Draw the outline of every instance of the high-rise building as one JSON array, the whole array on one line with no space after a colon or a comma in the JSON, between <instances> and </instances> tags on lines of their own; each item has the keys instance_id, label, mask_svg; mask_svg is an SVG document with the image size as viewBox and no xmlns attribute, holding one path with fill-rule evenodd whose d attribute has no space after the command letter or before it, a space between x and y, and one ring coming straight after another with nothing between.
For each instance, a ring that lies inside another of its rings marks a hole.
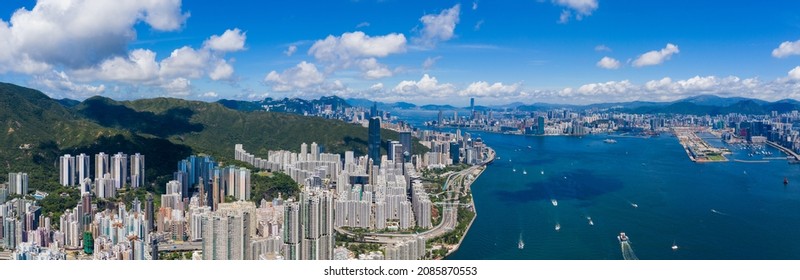
<instances>
[{"instance_id":1,"label":"high-rise building","mask_svg":"<svg viewBox=\"0 0 800 280\"><path fill-rule=\"evenodd\" d=\"M59 158L59 181L62 186L73 186L77 184L76 179L76 158L68 154L65 154Z\"/></svg>"},{"instance_id":2,"label":"high-rise building","mask_svg":"<svg viewBox=\"0 0 800 280\"><path fill-rule=\"evenodd\" d=\"M102 152L95 156L95 174L94 178L97 179L103 178L104 174L109 173L109 156Z\"/></svg>"},{"instance_id":3,"label":"high-rise building","mask_svg":"<svg viewBox=\"0 0 800 280\"><path fill-rule=\"evenodd\" d=\"M202 221L202 242L203 258L206 260L245 260L252 259L250 240L250 226L253 218L249 212L208 212L204 214Z\"/></svg>"},{"instance_id":4,"label":"high-rise building","mask_svg":"<svg viewBox=\"0 0 800 280\"><path fill-rule=\"evenodd\" d=\"M449 143L449 153L453 164L457 164L460 163L460 150L459 143L454 141Z\"/></svg>"},{"instance_id":5,"label":"high-rise building","mask_svg":"<svg viewBox=\"0 0 800 280\"><path fill-rule=\"evenodd\" d=\"M131 180L131 188L138 188L144 186L145 182L145 156L138 153L135 154L130 157L130 163L131 171L130 176Z\"/></svg>"},{"instance_id":6,"label":"high-rise building","mask_svg":"<svg viewBox=\"0 0 800 280\"><path fill-rule=\"evenodd\" d=\"M398 141L388 141L387 146L387 159L390 160L397 162L402 162L403 152L403 148L400 142Z\"/></svg>"},{"instance_id":7,"label":"high-rise building","mask_svg":"<svg viewBox=\"0 0 800 280\"><path fill-rule=\"evenodd\" d=\"M154 202L152 193L148 193L147 197L146 198L145 213L147 220L147 230L151 232L155 230L155 214Z\"/></svg>"},{"instance_id":8,"label":"high-rise building","mask_svg":"<svg viewBox=\"0 0 800 280\"><path fill-rule=\"evenodd\" d=\"M114 178L114 185L117 190L124 187L128 177L128 167L127 169L128 161L128 156L125 154L120 152L112 156L110 164L110 173L113 180Z\"/></svg>"},{"instance_id":9,"label":"high-rise building","mask_svg":"<svg viewBox=\"0 0 800 280\"><path fill-rule=\"evenodd\" d=\"M545 120L543 116L539 116L537 119L537 135L545 135Z\"/></svg>"},{"instance_id":10,"label":"high-rise building","mask_svg":"<svg viewBox=\"0 0 800 280\"><path fill-rule=\"evenodd\" d=\"M439 110L438 114L437 125L438 126L440 127L443 126L443 120L444 122L443 114L442 110Z\"/></svg>"},{"instance_id":11,"label":"high-rise building","mask_svg":"<svg viewBox=\"0 0 800 280\"><path fill-rule=\"evenodd\" d=\"M412 135L410 131L403 131L399 133L399 141L402 146L404 154L408 153L409 157L413 154L412 143ZM410 161L410 158L406 158L405 161Z\"/></svg>"},{"instance_id":12,"label":"high-rise building","mask_svg":"<svg viewBox=\"0 0 800 280\"><path fill-rule=\"evenodd\" d=\"M306 158L308 155L308 146L306 143L302 143L301 146L301 148L299 156L299 161L305 161L308 159Z\"/></svg>"},{"instance_id":13,"label":"high-rise building","mask_svg":"<svg viewBox=\"0 0 800 280\"><path fill-rule=\"evenodd\" d=\"M377 102L373 102L373 106L371 108L370 114L370 118L379 117L378 114L377 106Z\"/></svg>"},{"instance_id":14,"label":"high-rise building","mask_svg":"<svg viewBox=\"0 0 800 280\"><path fill-rule=\"evenodd\" d=\"M23 195L27 194L28 190L28 174L20 172L21 173L8 173L8 182L7 187L10 194L18 194Z\"/></svg>"},{"instance_id":15,"label":"high-rise building","mask_svg":"<svg viewBox=\"0 0 800 280\"><path fill-rule=\"evenodd\" d=\"M76 163L77 183L79 184L83 182L88 178L91 178L90 173L90 156L83 153L76 156Z\"/></svg>"},{"instance_id":16,"label":"high-rise building","mask_svg":"<svg viewBox=\"0 0 800 280\"><path fill-rule=\"evenodd\" d=\"M319 161L320 159L320 150L318 145L316 142L312 142L311 147L311 159L308 159L308 161Z\"/></svg>"},{"instance_id":17,"label":"high-rise building","mask_svg":"<svg viewBox=\"0 0 800 280\"><path fill-rule=\"evenodd\" d=\"M381 121L379 117L374 117L369 119L368 138L368 154L374 165L380 165L381 157L380 147L381 139L380 131L381 127Z\"/></svg>"}]
</instances>

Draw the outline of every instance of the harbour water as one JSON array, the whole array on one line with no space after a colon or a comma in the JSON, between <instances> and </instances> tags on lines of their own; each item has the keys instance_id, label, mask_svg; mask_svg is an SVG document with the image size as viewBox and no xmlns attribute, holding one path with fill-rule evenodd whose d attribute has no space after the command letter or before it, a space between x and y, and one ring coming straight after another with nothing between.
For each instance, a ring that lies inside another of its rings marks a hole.
<instances>
[{"instance_id":1,"label":"harbour water","mask_svg":"<svg viewBox=\"0 0 800 280\"><path fill-rule=\"evenodd\" d=\"M648 138L614 137L617 143L605 143L606 135L594 135L579 137L538 137L472 132L497 151L499 157L472 186L478 216L459 250L448 259L623 259L617 235L623 230L629 237L633 250L640 259L800 259L800 167L780 159L762 163L727 162L697 164L689 160L675 137L665 135ZM750 156L749 151L731 147L734 153L729 158L750 160L765 157L782 157L778 150L768 147L773 156ZM524 236L525 249L518 249L520 235ZM717 139L706 139L713 145L726 145ZM679 250L672 250L672 244L678 244ZM789 184L783 185L784 178L788 178ZM558 200L557 206L553 206L552 199ZM553 228L557 224L561 225L558 231Z\"/></svg>"}]
</instances>

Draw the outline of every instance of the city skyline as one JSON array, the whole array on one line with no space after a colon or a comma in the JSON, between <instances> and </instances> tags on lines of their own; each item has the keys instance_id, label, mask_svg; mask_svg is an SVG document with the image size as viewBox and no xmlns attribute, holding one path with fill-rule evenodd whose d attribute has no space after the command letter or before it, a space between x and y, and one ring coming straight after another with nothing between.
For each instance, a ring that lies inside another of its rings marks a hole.
<instances>
[{"instance_id":1,"label":"city skyline","mask_svg":"<svg viewBox=\"0 0 800 280\"><path fill-rule=\"evenodd\" d=\"M503 2L460 1L440 2L357 1L280 3L271 6L249 3L231 3L225 7L177 1L156 5L131 2L114 9L97 1L42 1L0 4L0 41L11 47L0 53L0 76L3 80L38 88L53 97L80 99L98 95L124 100L163 96L210 101L224 98L244 100L289 97L314 98L330 95L387 102L406 101L464 106L467 99L473 96L479 104L498 105L515 101L578 104L639 100L669 101L700 94L749 97L772 101L787 98L797 99L800 88L800 20L790 12L799 4L786 2L763 5L755 2L724 6L715 3L679 1L669 5L594 0ZM88 16L85 11L99 11L104 17ZM302 9L310 4L320 9Z\"/></svg>"}]
</instances>

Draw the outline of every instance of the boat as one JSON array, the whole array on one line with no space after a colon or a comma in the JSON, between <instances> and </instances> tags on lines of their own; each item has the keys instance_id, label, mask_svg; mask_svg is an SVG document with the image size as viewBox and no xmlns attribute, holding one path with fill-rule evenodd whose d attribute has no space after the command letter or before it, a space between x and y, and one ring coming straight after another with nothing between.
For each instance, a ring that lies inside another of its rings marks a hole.
<instances>
[{"instance_id":1,"label":"boat","mask_svg":"<svg viewBox=\"0 0 800 280\"><path fill-rule=\"evenodd\" d=\"M544 175L544 171L543 170L539 172L541 173L539 174Z\"/></svg>"},{"instance_id":2,"label":"boat","mask_svg":"<svg viewBox=\"0 0 800 280\"><path fill-rule=\"evenodd\" d=\"M610 144L617 143L617 141L613 139L607 139L603 140L604 143L608 143Z\"/></svg>"},{"instance_id":3,"label":"boat","mask_svg":"<svg viewBox=\"0 0 800 280\"><path fill-rule=\"evenodd\" d=\"M512 168L512 172L516 172L516 169L514 168Z\"/></svg>"},{"instance_id":4,"label":"boat","mask_svg":"<svg viewBox=\"0 0 800 280\"><path fill-rule=\"evenodd\" d=\"M591 217L587 217L589 225L591 226L595 225L594 224L592 220Z\"/></svg>"},{"instance_id":5,"label":"boat","mask_svg":"<svg viewBox=\"0 0 800 280\"><path fill-rule=\"evenodd\" d=\"M561 226L560 225L558 222L555 226L555 230L558 231L560 231Z\"/></svg>"},{"instance_id":6,"label":"boat","mask_svg":"<svg viewBox=\"0 0 800 280\"><path fill-rule=\"evenodd\" d=\"M526 170L523 170L523 174L526 175L527 174Z\"/></svg>"},{"instance_id":7,"label":"boat","mask_svg":"<svg viewBox=\"0 0 800 280\"><path fill-rule=\"evenodd\" d=\"M553 206L558 206L558 203L556 199L551 199L551 202Z\"/></svg>"},{"instance_id":8,"label":"boat","mask_svg":"<svg viewBox=\"0 0 800 280\"><path fill-rule=\"evenodd\" d=\"M523 249L525 244L524 243L523 239L522 238L522 234L520 234L520 237L518 243L518 249Z\"/></svg>"},{"instance_id":9,"label":"boat","mask_svg":"<svg viewBox=\"0 0 800 280\"><path fill-rule=\"evenodd\" d=\"M527 146L528 150L529 149L533 148L531 146Z\"/></svg>"},{"instance_id":10,"label":"boat","mask_svg":"<svg viewBox=\"0 0 800 280\"><path fill-rule=\"evenodd\" d=\"M788 178L785 177L783 183L784 185L788 185L789 181L788 183Z\"/></svg>"},{"instance_id":11,"label":"boat","mask_svg":"<svg viewBox=\"0 0 800 280\"><path fill-rule=\"evenodd\" d=\"M679 250L678 249L679 247L677 246L675 242L673 242L673 245L671 247L673 251Z\"/></svg>"},{"instance_id":12,"label":"boat","mask_svg":"<svg viewBox=\"0 0 800 280\"><path fill-rule=\"evenodd\" d=\"M620 232L620 233L617 237L620 242L628 242L629 240L629 239L624 232Z\"/></svg>"},{"instance_id":13,"label":"boat","mask_svg":"<svg viewBox=\"0 0 800 280\"><path fill-rule=\"evenodd\" d=\"M638 208L638 204L634 203L631 203L631 206L635 208Z\"/></svg>"}]
</instances>

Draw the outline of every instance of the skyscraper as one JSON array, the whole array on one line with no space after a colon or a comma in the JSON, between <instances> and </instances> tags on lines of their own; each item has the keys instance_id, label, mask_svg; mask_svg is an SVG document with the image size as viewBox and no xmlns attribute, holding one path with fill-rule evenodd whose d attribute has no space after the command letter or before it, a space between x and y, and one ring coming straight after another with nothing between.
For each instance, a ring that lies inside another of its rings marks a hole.
<instances>
[{"instance_id":1,"label":"skyscraper","mask_svg":"<svg viewBox=\"0 0 800 280\"><path fill-rule=\"evenodd\" d=\"M374 102L370 112L370 118L379 117L378 114L377 106L377 102Z\"/></svg>"},{"instance_id":2,"label":"skyscraper","mask_svg":"<svg viewBox=\"0 0 800 280\"><path fill-rule=\"evenodd\" d=\"M412 143L412 136L410 131L404 131L399 133L399 141L402 146L403 150L403 154L408 153L409 156L413 154ZM410 158L406 158L405 161L410 161Z\"/></svg>"},{"instance_id":3,"label":"skyscraper","mask_svg":"<svg viewBox=\"0 0 800 280\"><path fill-rule=\"evenodd\" d=\"M145 214L147 218L147 229L151 232L155 230L155 217L154 204L153 197L152 193L148 193L147 198L146 196Z\"/></svg>"},{"instance_id":4,"label":"skyscraper","mask_svg":"<svg viewBox=\"0 0 800 280\"><path fill-rule=\"evenodd\" d=\"M112 156L111 162L110 169L111 178L115 180L114 185L117 190L124 187L128 177L128 172L127 168L128 162L128 156L125 154L120 152Z\"/></svg>"},{"instance_id":5,"label":"skyscraper","mask_svg":"<svg viewBox=\"0 0 800 280\"><path fill-rule=\"evenodd\" d=\"M8 183L7 187L9 191L9 194L19 194L23 195L27 194L28 190L28 174L20 172L21 173L8 173Z\"/></svg>"},{"instance_id":6,"label":"skyscraper","mask_svg":"<svg viewBox=\"0 0 800 280\"><path fill-rule=\"evenodd\" d=\"M144 186L145 182L145 156L138 153L132 155L130 160L131 174L130 172L131 184L131 188L138 188Z\"/></svg>"},{"instance_id":7,"label":"skyscraper","mask_svg":"<svg viewBox=\"0 0 800 280\"><path fill-rule=\"evenodd\" d=\"M379 117L374 117L369 119L368 149L368 157L372 160L374 165L380 165L381 154L380 149L381 138L380 131L380 125L381 121Z\"/></svg>"},{"instance_id":8,"label":"skyscraper","mask_svg":"<svg viewBox=\"0 0 800 280\"><path fill-rule=\"evenodd\" d=\"M77 184L81 184L85 179L90 178L90 157L83 153L76 156L76 162Z\"/></svg>"},{"instance_id":9,"label":"skyscraper","mask_svg":"<svg viewBox=\"0 0 800 280\"><path fill-rule=\"evenodd\" d=\"M545 120L543 116L539 116L537 119L537 134L540 135L545 135Z\"/></svg>"},{"instance_id":10,"label":"skyscraper","mask_svg":"<svg viewBox=\"0 0 800 280\"><path fill-rule=\"evenodd\" d=\"M95 164L95 179L102 179L104 174L109 173L109 156L102 152L96 155Z\"/></svg>"},{"instance_id":11,"label":"skyscraper","mask_svg":"<svg viewBox=\"0 0 800 280\"><path fill-rule=\"evenodd\" d=\"M449 153L452 160L453 164L457 164L460 163L460 148L458 142L454 141L450 143L449 148Z\"/></svg>"},{"instance_id":12,"label":"skyscraper","mask_svg":"<svg viewBox=\"0 0 800 280\"><path fill-rule=\"evenodd\" d=\"M318 144L316 142L312 142L311 147L311 159L307 159L310 161L319 161L320 151Z\"/></svg>"},{"instance_id":13,"label":"skyscraper","mask_svg":"<svg viewBox=\"0 0 800 280\"><path fill-rule=\"evenodd\" d=\"M75 178L76 170L76 165L75 158L68 154L65 154L59 158L59 181L62 186L72 186L76 185L76 176Z\"/></svg>"}]
</instances>

